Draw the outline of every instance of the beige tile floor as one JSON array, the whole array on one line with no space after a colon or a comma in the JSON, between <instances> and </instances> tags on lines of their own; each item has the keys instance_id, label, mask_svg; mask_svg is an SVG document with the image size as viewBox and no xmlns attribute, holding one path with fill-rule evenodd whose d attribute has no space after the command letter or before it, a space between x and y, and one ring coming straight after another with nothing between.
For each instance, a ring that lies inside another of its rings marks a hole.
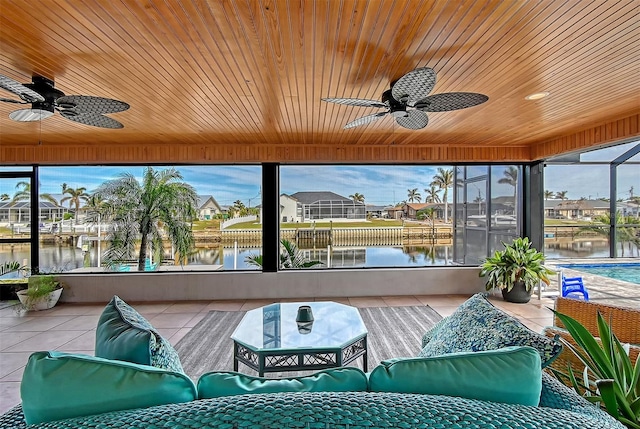
<instances>
[{"instance_id":1,"label":"beige tile floor","mask_svg":"<svg viewBox=\"0 0 640 429\"><path fill-rule=\"evenodd\" d=\"M29 355L34 351L49 350L83 353L93 355L96 323L105 304L86 305L74 304L60 304L51 310L18 314L13 307L0 308L0 414L20 402L19 388L23 371ZM211 310L245 311L274 302L270 300L241 300L235 301L186 302L172 303L130 303L174 345ZM325 298L321 300L331 300L358 307L413 306L429 305L443 316L450 315L469 296L459 295L432 295L428 296L385 296L379 297ZM534 297L528 304L509 304L498 298L491 298L495 305L518 318L527 326L538 332L544 327L552 324L552 313L548 308L553 306L553 300L550 296L539 300ZM314 301L314 298L288 300L291 301Z\"/></svg>"}]
</instances>

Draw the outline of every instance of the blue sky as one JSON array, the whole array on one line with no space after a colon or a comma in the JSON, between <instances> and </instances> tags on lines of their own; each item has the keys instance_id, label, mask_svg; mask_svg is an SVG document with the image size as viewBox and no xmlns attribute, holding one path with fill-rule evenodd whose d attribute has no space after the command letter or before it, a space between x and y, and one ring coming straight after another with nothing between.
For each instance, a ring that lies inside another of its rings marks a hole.
<instances>
[{"instance_id":1,"label":"blue sky","mask_svg":"<svg viewBox=\"0 0 640 429\"><path fill-rule=\"evenodd\" d=\"M346 197L355 193L364 194L366 204L385 205L406 200L408 189L417 188L424 200L425 192L437 171L437 167L429 166L281 166L281 193L291 194L301 191L331 191ZM239 198L248 206L250 198L252 207L260 203L261 181L261 166L239 165L234 166L176 166L183 176L184 180L194 186L199 194L212 194L220 204L230 205ZM103 182L117 177L125 171L141 179L143 167L114 166L95 166L93 167L41 167L40 172L41 193L61 194L61 184L66 183L70 188L85 187L90 193ZM14 194L16 180L0 180L0 193ZM164 166L153 166L157 169L168 168ZM451 189L448 197L451 202Z\"/></svg>"},{"instance_id":2,"label":"blue sky","mask_svg":"<svg viewBox=\"0 0 640 429\"><path fill-rule=\"evenodd\" d=\"M408 189L417 188L424 198L424 188L428 187L437 171L436 167L400 166L281 166L280 174L281 193L291 194L301 191L331 191L346 197L356 192L365 195L365 202L369 204L384 205L406 200ZM248 206L250 198L252 207L259 204L261 188L261 166L175 166L186 181L196 188L198 194L212 194L220 204L229 205L240 198ZM60 194L62 182L73 188L84 186L89 192L94 190L103 182L114 178L123 172L130 173L141 179L143 167L42 167L40 171L40 180L43 193ZM168 167L155 166L156 170Z\"/></svg>"},{"instance_id":3,"label":"blue sky","mask_svg":"<svg viewBox=\"0 0 640 429\"><path fill-rule=\"evenodd\" d=\"M594 199L609 196L609 177L610 169L608 164L588 165L582 165L547 165L544 172L545 182L545 189L553 192L566 191L569 199L578 199L582 197ZM640 196L640 164L623 164L617 168L618 178L617 199L630 199L630 190L633 186L633 196ZM625 144L597 150L581 154L580 158L581 162L612 161L639 143L636 141ZM631 157L630 161L640 162L640 154Z\"/></svg>"}]
</instances>

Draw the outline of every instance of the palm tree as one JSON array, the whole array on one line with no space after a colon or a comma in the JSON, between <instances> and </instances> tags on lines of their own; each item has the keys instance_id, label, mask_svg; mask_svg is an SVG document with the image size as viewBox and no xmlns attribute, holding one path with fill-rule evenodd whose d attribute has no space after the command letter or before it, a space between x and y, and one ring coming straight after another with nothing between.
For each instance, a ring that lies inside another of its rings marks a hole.
<instances>
[{"instance_id":1,"label":"palm tree","mask_svg":"<svg viewBox=\"0 0 640 429\"><path fill-rule=\"evenodd\" d=\"M430 203L441 203L442 201L439 194L440 189L438 189L435 185L431 184L429 189L424 189L425 193L426 193L425 202Z\"/></svg>"},{"instance_id":2,"label":"palm tree","mask_svg":"<svg viewBox=\"0 0 640 429\"><path fill-rule=\"evenodd\" d=\"M556 192L556 198L558 198L562 200L568 199L567 195L568 191L564 190L566 191L562 191Z\"/></svg>"},{"instance_id":3,"label":"palm tree","mask_svg":"<svg viewBox=\"0 0 640 429\"><path fill-rule=\"evenodd\" d=\"M422 198L417 188L413 188L408 190L408 201L411 203L416 202L420 203Z\"/></svg>"},{"instance_id":4,"label":"palm tree","mask_svg":"<svg viewBox=\"0 0 640 429\"><path fill-rule=\"evenodd\" d=\"M513 166L509 166L503 173L504 177L499 179L498 182L500 184L506 184L512 186L514 189L513 193L514 211L514 216L517 212L517 206L516 208L517 199L517 195L518 173L518 169Z\"/></svg>"},{"instance_id":5,"label":"palm tree","mask_svg":"<svg viewBox=\"0 0 640 429\"><path fill-rule=\"evenodd\" d=\"M513 166L509 166L503 173L504 177L499 179L498 182L500 184L507 184L514 187L514 199L515 199L517 187L518 179L518 169Z\"/></svg>"},{"instance_id":6,"label":"palm tree","mask_svg":"<svg viewBox=\"0 0 640 429\"><path fill-rule=\"evenodd\" d=\"M14 195L12 199L12 203L29 200L31 197L31 185L29 182L21 181L16 184L16 189L18 190ZM57 206L59 205L58 201L48 193L41 193L40 198L44 200L52 203Z\"/></svg>"},{"instance_id":7,"label":"palm tree","mask_svg":"<svg viewBox=\"0 0 640 429\"><path fill-rule=\"evenodd\" d=\"M301 252L293 242L283 239L281 242L280 268L291 269L309 268L314 266L324 264L320 261L316 260L306 260L303 253ZM245 258L245 262L250 265L262 268L263 264L263 259L262 255L255 255L251 254Z\"/></svg>"},{"instance_id":8,"label":"palm tree","mask_svg":"<svg viewBox=\"0 0 640 429\"><path fill-rule=\"evenodd\" d=\"M231 213L230 214L231 217L235 217L236 212L238 216L243 216L247 215L248 211L247 207L244 204L241 200L236 200L233 204L233 205L230 209Z\"/></svg>"},{"instance_id":9,"label":"palm tree","mask_svg":"<svg viewBox=\"0 0 640 429\"><path fill-rule=\"evenodd\" d=\"M365 199L365 196L356 192L352 195L349 196L349 198L353 200L355 202L364 203Z\"/></svg>"},{"instance_id":10,"label":"palm tree","mask_svg":"<svg viewBox=\"0 0 640 429\"><path fill-rule=\"evenodd\" d=\"M11 206L20 201L29 201L31 198L31 186L30 182L21 181L16 184L16 192L11 200ZM59 205L58 201L48 193L40 193L40 198L46 201L50 202L56 206L60 206ZM40 217L40 209L38 203L38 220Z\"/></svg>"},{"instance_id":11,"label":"palm tree","mask_svg":"<svg viewBox=\"0 0 640 429\"><path fill-rule=\"evenodd\" d=\"M113 225L109 233L110 246L105 253L105 259L110 267L133 257L136 243L140 239L140 248L138 256L138 271L144 271L149 244L151 245L152 254L160 258L163 250L163 233L166 234L179 255L178 259L182 262L190 253L194 246L194 238L192 230L192 222L196 214L197 194L193 187L182 181L182 175L173 168L155 172L152 167L147 167L143 173L142 184L130 173L123 173L119 178L108 181L99 186L94 196L105 201L105 211Z\"/></svg>"},{"instance_id":12,"label":"palm tree","mask_svg":"<svg viewBox=\"0 0 640 429\"><path fill-rule=\"evenodd\" d=\"M5 193L4 193L0 195L0 201L6 201L10 199L9 195Z\"/></svg>"},{"instance_id":13,"label":"palm tree","mask_svg":"<svg viewBox=\"0 0 640 429\"><path fill-rule=\"evenodd\" d=\"M555 194L554 192L549 190L545 190L544 193L544 199L547 200L553 198Z\"/></svg>"},{"instance_id":14,"label":"palm tree","mask_svg":"<svg viewBox=\"0 0 640 429\"><path fill-rule=\"evenodd\" d=\"M453 186L453 169L444 169L439 167L436 175L434 175L431 185L436 186L440 189L444 190L442 199L445 205L444 210L444 219L445 223L448 222L448 189Z\"/></svg>"},{"instance_id":15,"label":"palm tree","mask_svg":"<svg viewBox=\"0 0 640 429\"><path fill-rule=\"evenodd\" d=\"M66 183L62 184L63 194L70 194L60 199L60 204L69 201L69 207L70 209L75 206L74 224L77 224L77 220L80 210L80 205L82 200L86 202L89 198L89 194L85 193L86 189L85 187L74 188L68 187Z\"/></svg>"},{"instance_id":16,"label":"palm tree","mask_svg":"<svg viewBox=\"0 0 640 429\"><path fill-rule=\"evenodd\" d=\"M427 220L431 227L431 237L432 241L435 240L435 219L436 211L434 207L430 207L418 211L416 214L418 219L423 220Z\"/></svg>"},{"instance_id":17,"label":"palm tree","mask_svg":"<svg viewBox=\"0 0 640 429\"><path fill-rule=\"evenodd\" d=\"M579 230L578 235L582 232L592 232L607 237L608 242L610 239L610 233L611 217L609 212L595 217L591 225L582 227ZM630 227L624 227L616 226L616 241L620 243L621 253L620 257L624 257L624 246L625 242L632 243L637 247L640 248L640 239L638 236L638 228L632 226ZM625 217L618 211L615 219L616 225L634 225L637 221L632 217Z\"/></svg>"}]
</instances>

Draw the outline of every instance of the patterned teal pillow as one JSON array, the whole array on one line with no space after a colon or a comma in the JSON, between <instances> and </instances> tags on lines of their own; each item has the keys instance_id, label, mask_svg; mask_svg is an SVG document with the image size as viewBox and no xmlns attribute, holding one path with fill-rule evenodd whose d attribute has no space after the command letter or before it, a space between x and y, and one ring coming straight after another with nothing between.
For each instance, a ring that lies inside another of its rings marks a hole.
<instances>
[{"instance_id":1,"label":"patterned teal pillow","mask_svg":"<svg viewBox=\"0 0 640 429\"><path fill-rule=\"evenodd\" d=\"M422 347L424 347L430 342L434 335L440 331L443 325L447 323L448 316L442 319L438 322L430 329L424 334L423 333L422 342Z\"/></svg>"},{"instance_id":2,"label":"patterned teal pillow","mask_svg":"<svg viewBox=\"0 0 640 429\"><path fill-rule=\"evenodd\" d=\"M419 353L418 357L432 357L456 352L493 350L510 346L530 346L537 350L540 355L543 368L550 364L561 352L562 346L560 342L531 330L516 319L493 306L483 294L476 294L463 303L453 314L445 319L436 332L431 332L430 339Z\"/></svg>"},{"instance_id":3,"label":"patterned teal pillow","mask_svg":"<svg viewBox=\"0 0 640 429\"><path fill-rule=\"evenodd\" d=\"M134 309L117 296L114 296L104 310L98 322L96 334L95 356L107 359L113 359L147 365L172 371L184 373L178 354L170 343L157 332L149 322Z\"/></svg>"}]
</instances>

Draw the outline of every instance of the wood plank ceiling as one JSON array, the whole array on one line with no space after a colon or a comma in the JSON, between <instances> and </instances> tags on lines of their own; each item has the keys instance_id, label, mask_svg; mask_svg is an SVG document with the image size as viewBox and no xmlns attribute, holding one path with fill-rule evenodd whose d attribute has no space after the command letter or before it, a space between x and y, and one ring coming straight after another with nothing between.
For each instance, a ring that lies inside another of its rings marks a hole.
<instances>
[{"instance_id":1,"label":"wood plank ceiling","mask_svg":"<svg viewBox=\"0 0 640 429\"><path fill-rule=\"evenodd\" d=\"M46 76L68 95L80 94L114 98L131 104L129 111L109 115L124 124L123 130L101 129L69 121L59 114L40 122L14 122L7 115L21 106L0 102L0 161L4 164L51 163L216 162L395 162L529 161L568 151L639 136L640 98L639 0L483 0L458 1L380 0L41 0L32 3L21 0L0 0L0 74L26 84L35 75ZM438 78L433 92L480 92L490 97L486 104L452 112L430 113L428 127L413 131L398 126L390 115L373 123L345 130L345 123L379 110L321 102L322 97L352 97L378 100L391 82L413 69L426 66L435 69ZM538 101L527 101L524 96L544 90L550 95ZM0 89L0 97L16 97Z\"/></svg>"}]
</instances>

